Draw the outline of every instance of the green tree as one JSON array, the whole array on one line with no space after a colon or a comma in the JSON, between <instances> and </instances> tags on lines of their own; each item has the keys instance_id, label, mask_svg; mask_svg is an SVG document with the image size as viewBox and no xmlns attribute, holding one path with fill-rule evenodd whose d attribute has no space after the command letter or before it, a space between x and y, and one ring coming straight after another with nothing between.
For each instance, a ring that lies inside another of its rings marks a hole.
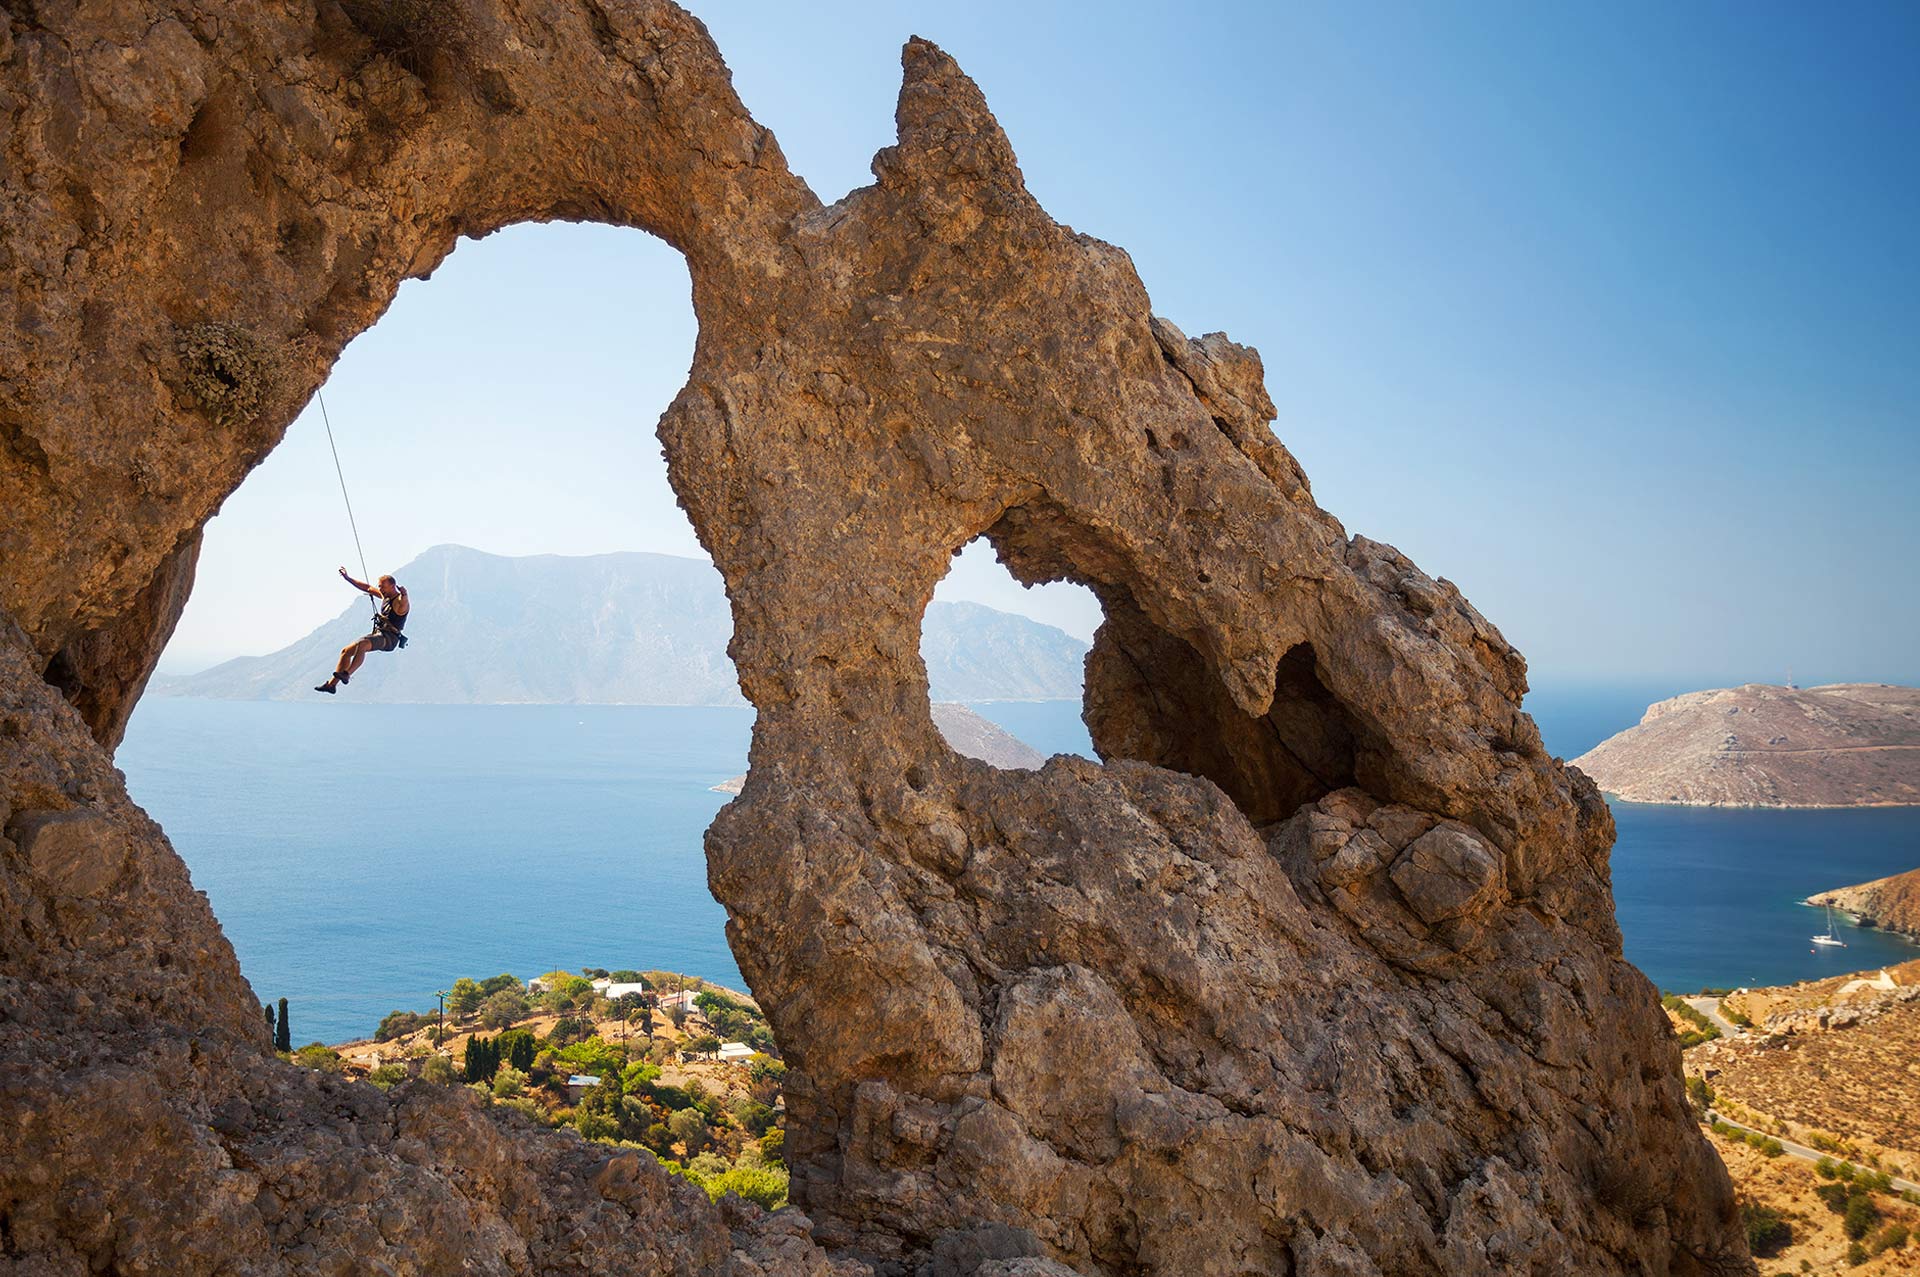
<instances>
[{"instance_id":1,"label":"green tree","mask_svg":"<svg viewBox=\"0 0 1920 1277\"><path fill-rule=\"evenodd\" d=\"M276 1019L274 1009L272 1005L268 1003L262 1004L265 1017L265 1021L271 1035L275 1034Z\"/></svg>"},{"instance_id":2,"label":"green tree","mask_svg":"<svg viewBox=\"0 0 1920 1277\"><path fill-rule=\"evenodd\" d=\"M275 1050L284 1053L290 1053L292 1049L291 1042L290 1025L288 1015L288 1000L283 997L278 1000L278 1011L275 1032Z\"/></svg>"},{"instance_id":3,"label":"green tree","mask_svg":"<svg viewBox=\"0 0 1920 1277\"><path fill-rule=\"evenodd\" d=\"M495 1096L504 1099L519 1096L525 1089L528 1078L526 1073L510 1065L506 1065L497 1071L492 1080L492 1091Z\"/></svg>"},{"instance_id":4,"label":"green tree","mask_svg":"<svg viewBox=\"0 0 1920 1277\"><path fill-rule=\"evenodd\" d=\"M709 1141L709 1132L706 1120L697 1109L685 1108L674 1112L669 1117L668 1126L674 1138L682 1144L689 1158L704 1149Z\"/></svg>"},{"instance_id":5,"label":"green tree","mask_svg":"<svg viewBox=\"0 0 1920 1277\"><path fill-rule=\"evenodd\" d=\"M486 1039L474 1034L467 1042L463 1073L467 1082L490 1082L500 1066L501 1056L497 1039Z\"/></svg>"},{"instance_id":6,"label":"green tree","mask_svg":"<svg viewBox=\"0 0 1920 1277\"><path fill-rule=\"evenodd\" d=\"M513 1029L501 1034L496 1040L502 1049L504 1063L523 1073L531 1072L537 1051L536 1039L531 1031L524 1029Z\"/></svg>"},{"instance_id":7,"label":"green tree","mask_svg":"<svg viewBox=\"0 0 1920 1277\"><path fill-rule=\"evenodd\" d=\"M1750 1251L1757 1257L1771 1257L1790 1244L1792 1237L1791 1227L1777 1209L1755 1203L1742 1203L1741 1209Z\"/></svg>"},{"instance_id":8,"label":"green tree","mask_svg":"<svg viewBox=\"0 0 1920 1277\"><path fill-rule=\"evenodd\" d=\"M1843 1220L1843 1230L1848 1237L1856 1240L1864 1237L1879 1220L1879 1212L1869 1195L1862 1193L1850 1198Z\"/></svg>"},{"instance_id":9,"label":"green tree","mask_svg":"<svg viewBox=\"0 0 1920 1277\"><path fill-rule=\"evenodd\" d=\"M759 1140L759 1148L763 1160L769 1163L784 1163L784 1130L776 1127L767 1131Z\"/></svg>"},{"instance_id":10,"label":"green tree","mask_svg":"<svg viewBox=\"0 0 1920 1277\"><path fill-rule=\"evenodd\" d=\"M417 1012L395 1010L388 1013L378 1024L374 1037L376 1042L384 1042L415 1031L421 1026L423 1019Z\"/></svg>"},{"instance_id":11,"label":"green tree","mask_svg":"<svg viewBox=\"0 0 1920 1277\"><path fill-rule=\"evenodd\" d=\"M420 1077L425 1081L438 1085L451 1085L455 1080L455 1072L451 1061L447 1055L436 1052L426 1058L422 1065Z\"/></svg>"},{"instance_id":12,"label":"green tree","mask_svg":"<svg viewBox=\"0 0 1920 1277\"><path fill-rule=\"evenodd\" d=\"M718 1051L721 1044L718 1038L710 1034L706 1034L692 1039L687 1043L685 1048L689 1053L697 1055L709 1055Z\"/></svg>"},{"instance_id":13,"label":"green tree","mask_svg":"<svg viewBox=\"0 0 1920 1277\"><path fill-rule=\"evenodd\" d=\"M448 993L447 1006L458 1016L469 1015L476 1011L486 995L479 984L471 978L463 976L455 980Z\"/></svg>"},{"instance_id":14,"label":"green tree","mask_svg":"<svg viewBox=\"0 0 1920 1277\"><path fill-rule=\"evenodd\" d=\"M511 991L524 994L524 987L517 977L504 973L480 982L480 988L483 994L489 996L504 991Z\"/></svg>"},{"instance_id":15,"label":"green tree","mask_svg":"<svg viewBox=\"0 0 1920 1277\"><path fill-rule=\"evenodd\" d=\"M341 1071L342 1063L339 1054L321 1043L314 1042L300 1048L293 1056L295 1062L309 1068L322 1072L337 1073Z\"/></svg>"},{"instance_id":16,"label":"green tree","mask_svg":"<svg viewBox=\"0 0 1920 1277\"><path fill-rule=\"evenodd\" d=\"M529 1014L529 1005L526 996L516 989L501 989L491 993L481 1002L479 1014L482 1023L486 1028L505 1029Z\"/></svg>"}]
</instances>

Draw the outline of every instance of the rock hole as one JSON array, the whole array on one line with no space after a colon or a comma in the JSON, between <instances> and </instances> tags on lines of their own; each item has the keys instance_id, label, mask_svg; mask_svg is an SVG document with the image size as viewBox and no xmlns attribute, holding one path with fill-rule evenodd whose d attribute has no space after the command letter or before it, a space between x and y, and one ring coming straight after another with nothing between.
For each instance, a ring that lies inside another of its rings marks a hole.
<instances>
[{"instance_id":1,"label":"rock hole","mask_svg":"<svg viewBox=\"0 0 1920 1277\"><path fill-rule=\"evenodd\" d=\"M1089 663L1086 723L1102 759L1132 758L1206 778L1217 784L1256 825L1281 820L1323 795L1355 783L1358 731L1351 714L1320 678L1313 646L1304 642L1291 648L1277 665L1275 699L1266 714L1250 717L1239 708L1216 673L1190 644L1154 625L1123 590L1102 589L1108 612Z\"/></svg>"},{"instance_id":2,"label":"rock hole","mask_svg":"<svg viewBox=\"0 0 1920 1277\"><path fill-rule=\"evenodd\" d=\"M1087 589L1073 584L1021 585L996 558L992 544L981 536L956 551L948 576L940 582L922 620L921 657L927 672L932 719L952 749L1000 768L1037 769L1053 753L1092 754L1079 715L1090 636L1099 619L1098 603Z\"/></svg>"}]
</instances>

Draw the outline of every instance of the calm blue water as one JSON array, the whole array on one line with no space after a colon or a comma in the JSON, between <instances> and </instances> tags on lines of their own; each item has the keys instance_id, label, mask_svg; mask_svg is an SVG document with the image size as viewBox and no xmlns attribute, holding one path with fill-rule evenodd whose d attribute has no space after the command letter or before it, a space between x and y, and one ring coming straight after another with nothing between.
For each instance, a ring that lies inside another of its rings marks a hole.
<instances>
[{"instance_id":1,"label":"calm blue water","mask_svg":"<svg viewBox=\"0 0 1920 1277\"><path fill-rule=\"evenodd\" d=\"M165 827L211 901L261 998L290 998L297 1041L365 1036L388 1009L432 1007L434 991L458 976L584 967L669 967L739 987L740 977L724 939L724 912L707 892L701 835L726 798L707 786L744 770L752 711L642 707L387 706L152 700L141 703L118 757L133 796ZM1849 949L1808 951L1824 916L1794 903L1811 892L1920 866L1920 809L1807 812L1721 811L1615 803L1614 889L1628 956L1664 988L1783 983L1920 957L1918 947L1839 924ZM1551 689L1528 698L1549 747L1569 758L1637 720L1647 702L1683 689L1653 686ZM991 702L973 708L1044 752L1090 752L1077 703Z\"/></svg>"}]
</instances>

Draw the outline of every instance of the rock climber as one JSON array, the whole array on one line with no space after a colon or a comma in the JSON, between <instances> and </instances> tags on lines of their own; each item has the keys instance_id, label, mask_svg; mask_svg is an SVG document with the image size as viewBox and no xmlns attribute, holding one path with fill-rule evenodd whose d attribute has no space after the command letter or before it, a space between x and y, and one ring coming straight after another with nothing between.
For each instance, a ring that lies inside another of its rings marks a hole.
<instances>
[{"instance_id":1,"label":"rock climber","mask_svg":"<svg viewBox=\"0 0 1920 1277\"><path fill-rule=\"evenodd\" d=\"M338 571L343 580L365 594L383 601L375 617L373 631L343 648L336 669L328 680L314 690L333 695L339 686L348 684L353 673L357 671L370 651L393 652L407 643L402 631L410 612L408 593L390 574L380 576L376 587L352 578L343 565Z\"/></svg>"}]
</instances>

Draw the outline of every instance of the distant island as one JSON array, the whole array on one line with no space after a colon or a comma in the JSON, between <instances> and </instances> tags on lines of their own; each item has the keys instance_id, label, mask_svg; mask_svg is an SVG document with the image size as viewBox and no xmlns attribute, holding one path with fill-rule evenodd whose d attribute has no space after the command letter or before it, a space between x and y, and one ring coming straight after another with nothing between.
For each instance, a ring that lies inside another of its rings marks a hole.
<instances>
[{"instance_id":1,"label":"distant island","mask_svg":"<svg viewBox=\"0 0 1920 1277\"><path fill-rule=\"evenodd\" d=\"M1920 805L1920 689L1884 684L1839 684L1806 689L1748 683L1741 687L1690 693L1651 705L1638 725L1616 735L1573 761L1604 791L1627 801L1684 805L1801 808Z\"/></svg>"},{"instance_id":2,"label":"distant island","mask_svg":"<svg viewBox=\"0 0 1920 1277\"><path fill-rule=\"evenodd\" d=\"M950 747L956 752L1003 769L1037 769L1045 763L1045 757L1015 736L964 706L956 703L934 703L931 708L934 723ZM738 795L744 786L747 777L743 773L712 786L713 791Z\"/></svg>"},{"instance_id":3,"label":"distant island","mask_svg":"<svg viewBox=\"0 0 1920 1277\"><path fill-rule=\"evenodd\" d=\"M1875 927L1920 942L1920 868L1858 885L1818 893L1809 897L1807 903L1816 906L1830 906L1854 917L1860 925Z\"/></svg>"},{"instance_id":4,"label":"distant island","mask_svg":"<svg viewBox=\"0 0 1920 1277\"><path fill-rule=\"evenodd\" d=\"M727 651L733 622L721 575L706 561L651 553L508 557L442 544L395 571L415 605L405 652L371 656L344 696L354 702L450 704L630 704L696 706L745 706ZM1079 699L1088 644L1054 627L978 604L935 602L927 608L922 648L935 701ZM297 642L268 655L237 658L190 676L154 679L149 695L239 700L318 700L311 688L333 668L339 649L368 630L370 610L362 600Z\"/></svg>"}]
</instances>

